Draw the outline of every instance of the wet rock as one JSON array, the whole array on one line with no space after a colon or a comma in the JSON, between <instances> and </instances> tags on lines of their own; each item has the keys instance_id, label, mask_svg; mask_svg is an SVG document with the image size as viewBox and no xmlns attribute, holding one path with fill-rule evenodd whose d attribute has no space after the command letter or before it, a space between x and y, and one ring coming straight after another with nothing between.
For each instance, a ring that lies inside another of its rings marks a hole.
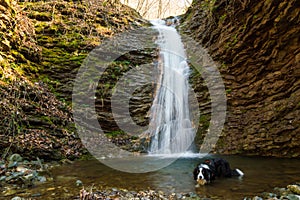
<instances>
[{"instance_id":1,"label":"wet rock","mask_svg":"<svg viewBox=\"0 0 300 200\"><path fill-rule=\"evenodd\" d=\"M5 176L1 176L0 178L0 182L6 180L7 177Z\"/></svg>"},{"instance_id":2,"label":"wet rock","mask_svg":"<svg viewBox=\"0 0 300 200\"><path fill-rule=\"evenodd\" d=\"M17 167L18 166L18 162L14 161L10 161L7 167L10 168Z\"/></svg>"},{"instance_id":3,"label":"wet rock","mask_svg":"<svg viewBox=\"0 0 300 200\"><path fill-rule=\"evenodd\" d=\"M3 193L4 196L10 196L15 194L18 192L14 189L9 187L6 187Z\"/></svg>"},{"instance_id":4,"label":"wet rock","mask_svg":"<svg viewBox=\"0 0 300 200\"><path fill-rule=\"evenodd\" d=\"M277 195L274 193L264 192L262 195L263 198L275 198Z\"/></svg>"},{"instance_id":5,"label":"wet rock","mask_svg":"<svg viewBox=\"0 0 300 200\"><path fill-rule=\"evenodd\" d=\"M24 178L27 180L31 180L35 178L34 174L29 174L23 177Z\"/></svg>"},{"instance_id":6,"label":"wet rock","mask_svg":"<svg viewBox=\"0 0 300 200\"><path fill-rule=\"evenodd\" d=\"M25 200L23 198L16 196L18 197L14 197L10 200Z\"/></svg>"},{"instance_id":7,"label":"wet rock","mask_svg":"<svg viewBox=\"0 0 300 200\"><path fill-rule=\"evenodd\" d=\"M196 199L200 200L200 199L197 195L193 193L181 194L172 193L171 195L168 195L161 191L148 190L140 191L129 191L125 189L121 189L113 188L112 189L108 189L99 191L92 192L88 192L88 190L82 189L80 192L80 198L81 200L102 199L112 199L129 200L127 199L136 200L167 200L184 199L189 200Z\"/></svg>"},{"instance_id":8,"label":"wet rock","mask_svg":"<svg viewBox=\"0 0 300 200\"><path fill-rule=\"evenodd\" d=\"M42 195L40 193L36 193L31 195L33 197L40 197Z\"/></svg>"},{"instance_id":9,"label":"wet rock","mask_svg":"<svg viewBox=\"0 0 300 200\"><path fill-rule=\"evenodd\" d=\"M7 168L6 167L5 162L0 160L0 170L3 169Z\"/></svg>"},{"instance_id":10,"label":"wet rock","mask_svg":"<svg viewBox=\"0 0 300 200\"><path fill-rule=\"evenodd\" d=\"M288 185L287 188L292 192L298 195L300 195L300 186L298 185Z\"/></svg>"},{"instance_id":11,"label":"wet rock","mask_svg":"<svg viewBox=\"0 0 300 200\"><path fill-rule=\"evenodd\" d=\"M46 191L54 191L56 189L53 187L51 188L47 188Z\"/></svg>"},{"instance_id":12,"label":"wet rock","mask_svg":"<svg viewBox=\"0 0 300 200\"><path fill-rule=\"evenodd\" d=\"M16 169L17 172L28 173L31 171L30 169L26 168L23 166L18 166Z\"/></svg>"},{"instance_id":13,"label":"wet rock","mask_svg":"<svg viewBox=\"0 0 300 200\"><path fill-rule=\"evenodd\" d=\"M300 200L300 196L298 195L292 194L288 194L285 198L289 200Z\"/></svg>"},{"instance_id":14,"label":"wet rock","mask_svg":"<svg viewBox=\"0 0 300 200\"><path fill-rule=\"evenodd\" d=\"M256 196L252 199L255 200L262 200L264 199L258 196Z\"/></svg>"},{"instance_id":15,"label":"wet rock","mask_svg":"<svg viewBox=\"0 0 300 200\"><path fill-rule=\"evenodd\" d=\"M42 183L47 181L46 177L44 176L37 176L37 180Z\"/></svg>"},{"instance_id":16,"label":"wet rock","mask_svg":"<svg viewBox=\"0 0 300 200\"><path fill-rule=\"evenodd\" d=\"M76 180L76 186L82 186L83 184L81 180Z\"/></svg>"},{"instance_id":17,"label":"wet rock","mask_svg":"<svg viewBox=\"0 0 300 200\"><path fill-rule=\"evenodd\" d=\"M9 161L16 162L22 162L23 158L18 154L14 154L9 157Z\"/></svg>"},{"instance_id":18,"label":"wet rock","mask_svg":"<svg viewBox=\"0 0 300 200\"><path fill-rule=\"evenodd\" d=\"M274 188L274 191L269 193L267 192L262 193L261 198L260 196L256 196L252 198L245 197L244 200L280 200L286 199L291 200L300 200L300 195L298 194L299 190L299 184L291 184L293 185L289 185L285 188L280 188L278 187Z\"/></svg>"},{"instance_id":19,"label":"wet rock","mask_svg":"<svg viewBox=\"0 0 300 200\"><path fill-rule=\"evenodd\" d=\"M180 194L176 194L176 196L179 200L180 199L184 196L183 195L179 193Z\"/></svg>"},{"instance_id":20,"label":"wet rock","mask_svg":"<svg viewBox=\"0 0 300 200\"><path fill-rule=\"evenodd\" d=\"M130 193L127 193L125 196L125 197L130 198L134 198L134 195Z\"/></svg>"},{"instance_id":21,"label":"wet rock","mask_svg":"<svg viewBox=\"0 0 300 200\"><path fill-rule=\"evenodd\" d=\"M196 194L192 192L190 192L189 194L189 198L190 197L194 198L197 197L197 194Z\"/></svg>"},{"instance_id":22,"label":"wet rock","mask_svg":"<svg viewBox=\"0 0 300 200\"><path fill-rule=\"evenodd\" d=\"M35 184L36 183L43 183L47 181L46 174L47 167L46 167L42 164L42 160L38 159L35 161L22 161L22 160L18 154L15 154L8 159L9 164L2 164L2 166L0 170L0 184L4 185L13 186L22 186L22 188L31 186ZM18 160L20 162L18 162L14 160ZM9 192L9 190L6 191Z\"/></svg>"}]
</instances>

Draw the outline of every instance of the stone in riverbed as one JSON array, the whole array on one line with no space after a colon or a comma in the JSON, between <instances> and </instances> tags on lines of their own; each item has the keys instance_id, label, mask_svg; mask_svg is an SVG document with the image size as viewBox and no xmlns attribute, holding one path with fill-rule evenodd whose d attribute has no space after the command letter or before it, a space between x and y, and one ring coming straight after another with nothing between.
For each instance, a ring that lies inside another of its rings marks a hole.
<instances>
[{"instance_id":1,"label":"stone in riverbed","mask_svg":"<svg viewBox=\"0 0 300 200\"><path fill-rule=\"evenodd\" d=\"M81 180L76 180L76 186L82 186L83 184Z\"/></svg>"},{"instance_id":2,"label":"stone in riverbed","mask_svg":"<svg viewBox=\"0 0 300 200\"><path fill-rule=\"evenodd\" d=\"M266 199L269 199L272 198L270 199L275 198L278 196L276 194L267 192L263 192L265 193L262 193L262 197Z\"/></svg>"},{"instance_id":3,"label":"stone in riverbed","mask_svg":"<svg viewBox=\"0 0 300 200\"><path fill-rule=\"evenodd\" d=\"M8 169L9 168L17 167L18 166L18 162L16 161L10 161L8 165Z\"/></svg>"},{"instance_id":4,"label":"stone in riverbed","mask_svg":"<svg viewBox=\"0 0 300 200\"><path fill-rule=\"evenodd\" d=\"M130 194L132 193L128 193L124 196L127 198L134 198L134 195Z\"/></svg>"},{"instance_id":5,"label":"stone in riverbed","mask_svg":"<svg viewBox=\"0 0 300 200\"><path fill-rule=\"evenodd\" d=\"M23 200L23 198L16 196L17 197L14 197L10 200Z\"/></svg>"},{"instance_id":6,"label":"stone in riverbed","mask_svg":"<svg viewBox=\"0 0 300 200\"><path fill-rule=\"evenodd\" d=\"M17 192L15 189L11 188L6 188L6 190L2 193L6 198L6 196L10 196L16 194Z\"/></svg>"},{"instance_id":7,"label":"stone in riverbed","mask_svg":"<svg viewBox=\"0 0 300 200\"><path fill-rule=\"evenodd\" d=\"M18 154L14 154L9 157L9 161L14 162L22 162L23 158Z\"/></svg>"},{"instance_id":8,"label":"stone in riverbed","mask_svg":"<svg viewBox=\"0 0 300 200\"><path fill-rule=\"evenodd\" d=\"M296 194L300 195L300 186L298 185L288 185L287 188L292 192Z\"/></svg>"},{"instance_id":9,"label":"stone in riverbed","mask_svg":"<svg viewBox=\"0 0 300 200\"><path fill-rule=\"evenodd\" d=\"M1 160L0 161L0 169L5 169L6 167L5 162Z\"/></svg>"},{"instance_id":10,"label":"stone in riverbed","mask_svg":"<svg viewBox=\"0 0 300 200\"><path fill-rule=\"evenodd\" d=\"M32 174L29 174L25 176L22 177L26 180L30 180L30 181L34 179L35 178L34 174L30 173Z\"/></svg>"},{"instance_id":11,"label":"stone in riverbed","mask_svg":"<svg viewBox=\"0 0 300 200\"><path fill-rule=\"evenodd\" d=\"M284 196L284 200L286 197L286 199L291 200L300 200L300 196L298 195L292 194L288 194L285 198Z\"/></svg>"},{"instance_id":12,"label":"stone in riverbed","mask_svg":"<svg viewBox=\"0 0 300 200\"><path fill-rule=\"evenodd\" d=\"M18 166L16 169L17 172L22 172L23 173L29 172L33 171L29 169L22 166Z\"/></svg>"},{"instance_id":13,"label":"stone in riverbed","mask_svg":"<svg viewBox=\"0 0 300 200\"><path fill-rule=\"evenodd\" d=\"M38 181L42 183L47 181L46 177L44 176L37 176L36 179L37 177Z\"/></svg>"},{"instance_id":14,"label":"stone in riverbed","mask_svg":"<svg viewBox=\"0 0 300 200\"><path fill-rule=\"evenodd\" d=\"M279 195L280 196L284 196L288 195L289 191L285 188L281 188L275 187L277 188L274 188L275 193Z\"/></svg>"}]
</instances>

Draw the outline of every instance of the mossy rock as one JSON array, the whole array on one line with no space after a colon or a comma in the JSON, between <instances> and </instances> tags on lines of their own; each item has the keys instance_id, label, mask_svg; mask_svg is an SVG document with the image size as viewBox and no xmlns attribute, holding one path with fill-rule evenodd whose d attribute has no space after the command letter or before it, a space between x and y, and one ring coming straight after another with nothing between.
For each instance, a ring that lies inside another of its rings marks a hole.
<instances>
[{"instance_id":1,"label":"mossy rock","mask_svg":"<svg viewBox=\"0 0 300 200\"><path fill-rule=\"evenodd\" d=\"M30 13L29 13L28 17L32 19L35 19L39 21L51 21L52 19L52 14L49 12L41 12L35 11Z\"/></svg>"}]
</instances>

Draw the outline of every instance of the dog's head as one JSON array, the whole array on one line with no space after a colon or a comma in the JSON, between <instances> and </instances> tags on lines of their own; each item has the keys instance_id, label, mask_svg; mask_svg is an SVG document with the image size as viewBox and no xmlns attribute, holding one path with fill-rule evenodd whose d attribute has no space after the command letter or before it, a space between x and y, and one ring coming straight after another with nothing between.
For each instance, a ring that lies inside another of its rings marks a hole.
<instances>
[{"instance_id":1,"label":"dog's head","mask_svg":"<svg viewBox=\"0 0 300 200\"><path fill-rule=\"evenodd\" d=\"M200 165L196 167L193 173L194 175L194 180L196 180L198 184L203 185L204 185L211 182L214 178L213 172L212 171L209 166L210 165L204 164L200 164Z\"/></svg>"}]
</instances>

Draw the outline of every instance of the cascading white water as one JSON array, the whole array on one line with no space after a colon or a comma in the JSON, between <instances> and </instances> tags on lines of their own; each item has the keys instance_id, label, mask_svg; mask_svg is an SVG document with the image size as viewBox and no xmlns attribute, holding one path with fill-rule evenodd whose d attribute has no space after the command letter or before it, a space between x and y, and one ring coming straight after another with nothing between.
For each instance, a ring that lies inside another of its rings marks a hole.
<instances>
[{"instance_id":1,"label":"cascading white water","mask_svg":"<svg viewBox=\"0 0 300 200\"><path fill-rule=\"evenodd\" d=\"M193 142L195 136L195 132L192 126L189 109L188 96L189 86L188 82L189 68L187 63L183 44L182 44L180 36L174 27L165 25L164 20L156 20L151 22L159 32L157 43L160 48L159 66L160 72L156 94L151 111L151 117L149 131L151 136L150 153L155 154L169 154L182 153L186 152Z\"/></svg>"}]
</instances>

